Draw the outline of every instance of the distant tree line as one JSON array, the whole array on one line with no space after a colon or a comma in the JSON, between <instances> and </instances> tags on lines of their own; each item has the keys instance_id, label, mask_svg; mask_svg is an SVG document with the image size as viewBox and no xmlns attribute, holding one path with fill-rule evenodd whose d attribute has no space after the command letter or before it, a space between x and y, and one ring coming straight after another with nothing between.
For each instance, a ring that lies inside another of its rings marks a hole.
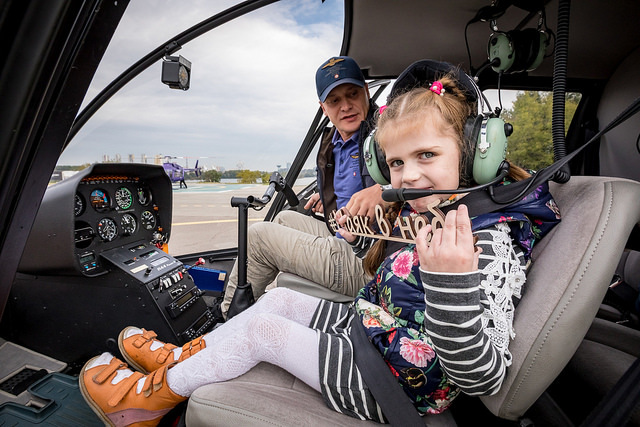
<instances>
[{"instance_id":1,"label":"distant tree line","mask_svg":"<svg viewBox=\"0 0 640 427\"><path fill-rule=\"evenodd\" d=\"M507 158L514 163L527 169L538 170L553 163L552 118L553 97L551 92L520 91L517 96L512 108L503 110L501 117L507 122L512 124L514 129L513 133L508 139ZM565 97L565 134L577 107L582 95L574 93L568 93Z\"/></svg>"},{"instance_id":2,"label":"distant tree line","mask_svg":"<svg viewBox=\"0 0 640 427\"><path fill-rule=\"evenodd\" d=\"M86 164L78 165L57 165L55 168L56 171L80 171L92 165L89 163L84 163Z\"/></svg>"},{"instance_id":3,"label":"distant tree line","mask_svg":"<svg viewBox=\"0 0 640 427\"><path fill-rule=\"evenodd\" d=\"M216 170L210 170L203 172L200 176L201 179L206 182L219 182L223 179L236 179L241 183L255 183L259 181L263 183L267 184L272 173L273 172L243 169L237 169L233 170L227 170L223 172L220 172ZM315 176L316 174L315 169L306 169L301 171L299 177Z\"/></svg>"}]
</instances>

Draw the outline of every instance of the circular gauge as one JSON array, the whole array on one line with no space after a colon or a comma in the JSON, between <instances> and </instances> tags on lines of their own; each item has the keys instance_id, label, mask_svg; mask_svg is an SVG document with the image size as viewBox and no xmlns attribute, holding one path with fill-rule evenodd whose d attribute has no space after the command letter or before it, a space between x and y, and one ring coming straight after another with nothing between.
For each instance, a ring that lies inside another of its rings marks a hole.
<instances>
[{"instance_id":1,"label":"circular gauge","mask_svg":"<svg viewBox=\"0 0 640 427\"><path fill-rule=\"evenodd\" d=\"M134 216L130 214L126 213L127 214L123 214L120 223L120 225L123 235L130 235L134 234L137 228L137 222Z\"/></svg>"},{"instance_id":2,"label":"circular gauge","mask_svg":"<svg viewBox=\"0 0 640 427\"><path fill-rule=\"evenodd\" d=\"M151 193L149 189L145 187L138 187L137 192L138 197L138 201L142 206L146 206L151 202L152 198L152 197Z\"/></svg>"},{"instance_id":3,"label":"circular gauge","mask_svg":"<svg viewBox=\"0 0 640 427\"><path fill-rule=\"evenodd\" d=\"M133 197L132 193L128 188L124 187L119 187L116 191L114 195L116 203L120 208L124 210L128 209L132 206L133 202Z\"/></svg>"},{"instance_id":4,"label":"circular gauge","mask_svg":"<svg viewBox=\"0 0 640 427\"><path fill-rule=\"evenodd\" d=\"M103 218L98 222L97 227L98 234L104 242L109 242L113 240L117 237L117 226L114 220L107 218Z\"/></svg>"},{"instance_id":5,"label":"circular gauge","mask_svg":"<svg viewBox=\"0 0 640 427\"><path fill-rule=\"evenodd\" d=\"M147 230L152 230L155 228L156 224L156 219L153 213L152 212L147 210L147 211L142 212L141 217L141 226Z\"/></svg>"},{"instance_id":6,"label":"circular gauge","mask_svg":"<svg viewBox=\"0 0 640 427\"><path fill-rule=\"evenodd\" d=\"M101 189L96 189L91 192L90 197L90 202L94 209L98 211L107 210L110 206L110 200L107 192Z\"/></svg>"},{"instance_id":7,"label":"circular gauge","mask_svg":"<svg viewBox=\"0 0 640 427\"><path fill-rule=\"evenodd\" d=\"M74 214L76 217L81 215L84 211L85 209L85 202L83 197L78 193L76 193L74 199Z\"/></svg>"}]
</instances>

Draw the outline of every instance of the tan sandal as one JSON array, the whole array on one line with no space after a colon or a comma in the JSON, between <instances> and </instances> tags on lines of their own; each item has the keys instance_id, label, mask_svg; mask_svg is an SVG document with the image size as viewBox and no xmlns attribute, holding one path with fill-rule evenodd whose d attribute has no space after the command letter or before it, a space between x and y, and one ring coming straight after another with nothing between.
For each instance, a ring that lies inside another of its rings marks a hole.
<instances>
[{"instance_id":1,"label":"tan sandal","mask_svg":"<svg viewBox=\"0 0 640 427\"><path fill-rule=\"evenodd\" d=\"M175 361L173 351L178 347L169 343L164 343L156 339L158 335L153 332L142 329L142 333L134 334L126 338L127 332L132 329L141 329L129 326L123 329L119 335L118 340L118 346L123 357L127 363L139 371L145 373L152 372ZM183 345L181 355L177 361L180 362L190 357L206 347L206 343L202 337L199 337ZM151 348L154 341L157 343L153 347L162 346L153 350Z\"/></svg>"},{"instance_id":2,"label":"tan sandal","mask_svg":"<svg viewBox=\"0 0 640 427\"><path fill-rule=\"evenodd\" d=\"M107 424L113 426L156 426L165 414L187 398L174 393L169 387L166 381L166 373L172 364L163 367L145 376L141 372L136 372L114 384L113 382L119 372L128 368L125 363L112 356L109 364L93 366L93 362L101 356L97 356L88 361L82 369L79 378L79 384L82 395L95 413ZM145 380L141 392L137 393L137 384L140 379Z\"/></svg>"}]
</instances>

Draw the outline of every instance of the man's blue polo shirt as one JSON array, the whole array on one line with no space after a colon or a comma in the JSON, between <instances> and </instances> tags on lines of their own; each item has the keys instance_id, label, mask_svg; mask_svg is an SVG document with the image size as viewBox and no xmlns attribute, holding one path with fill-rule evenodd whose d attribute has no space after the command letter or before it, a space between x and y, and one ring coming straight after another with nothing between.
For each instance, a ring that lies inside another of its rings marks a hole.
<instances>
[{"instance_id":1,"label":"man's blue polo shirt","mask_svg":"<svg viewBox=\"0 0 640 427\"><path fill-rule=\"evenodd\" d=\"M356 131L346 142L342 140L340 133L336 130L334 133L332 141L333 145L333 152L335 164L334 175L334 190L337 197L337 208L345 207L354 193L363 189L360 169L358 144L359 136L359 131Z\"/></svg>"}]
</instances>

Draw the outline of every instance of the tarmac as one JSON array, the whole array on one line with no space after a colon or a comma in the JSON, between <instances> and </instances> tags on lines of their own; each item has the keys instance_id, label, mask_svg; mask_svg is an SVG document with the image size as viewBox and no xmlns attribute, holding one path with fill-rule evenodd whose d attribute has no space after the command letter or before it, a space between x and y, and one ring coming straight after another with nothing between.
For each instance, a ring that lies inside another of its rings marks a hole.
<instances>
[{"instance_id":1,"label":"tarmac","mask_svg":"<svg viewBox=\"0 0 640 427\"><path fill-rule=\"evenodd\" d=\"M218 249L237 247L238 231L238 209L231 206L231 197L245 197L252 195L261 198L268 186L261 184L231 184L187 182L188 188L181 188L176 183L173 187L173 200L172 225L169 243L169 253L174 256L191 254ZM263 221L270 204L258 211L249 208L248 217L248 225L258 221ZM297 193L301 188L293 188Z\"/></svg>"}]
</instances>

